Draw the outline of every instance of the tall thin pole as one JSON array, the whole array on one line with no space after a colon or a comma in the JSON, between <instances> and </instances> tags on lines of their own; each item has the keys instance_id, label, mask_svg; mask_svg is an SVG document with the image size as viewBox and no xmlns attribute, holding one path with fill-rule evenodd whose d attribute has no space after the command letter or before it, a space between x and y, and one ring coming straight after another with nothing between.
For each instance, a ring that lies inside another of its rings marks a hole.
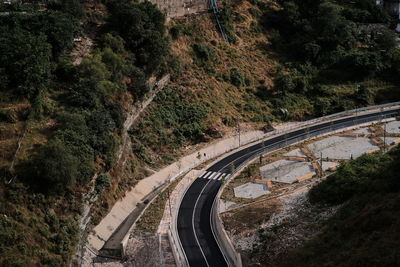
<instances>
[{"instance_id":1,"label":"tall thin pole","mask_svg":"<svg viewBox=\"0 0 400 267\"><path fill-rule=\"evenodd\" d=\"M172 217L172 211L170 197L170 192L168 187L167 190L168 198L169 206L170 214Z\"/></svg>"},{"instance_id":2,"label":"tall thin pole","mask_svg":"<svg viewBox=\"0 0 400 267\"><path fill-rule=\"evenodd\" d=\"M383 132L384 136L384 150L383 150L385 153L386 149L386 122L384 125L384 134Z\"/></svg>"},{"instance_id":3,"label":"tall thin pole","mask_svg":"<svg viewBox=\"0 0 400 267\"><path fill-rule=\"evenodd\" d=\"M237 120L237 124L238 138L239 146L240 148L241 140L241 136L240 121L240 117L238 117Z\"/></svg>"},{"instance_id":4,"label":"tall thin pole","mask_svg":"<svg viewBox=\"0 0 400 267\"><path fill-rule=\"evenodd\" d=\"M322 174L323 164L322 151L320 154L320 163L321 171L320 176L322 179Z\"/></svg>"},{"instance_id":5,"label":"tall thin pole","mask_svg":"<svg viewBox=\"0 0 400 267\"><path fill-rule=\"evenodd\" d=\"M241 133L240 124L238 124L239 138L239 147L241 143Z\"/></svg>"}]
</instances>

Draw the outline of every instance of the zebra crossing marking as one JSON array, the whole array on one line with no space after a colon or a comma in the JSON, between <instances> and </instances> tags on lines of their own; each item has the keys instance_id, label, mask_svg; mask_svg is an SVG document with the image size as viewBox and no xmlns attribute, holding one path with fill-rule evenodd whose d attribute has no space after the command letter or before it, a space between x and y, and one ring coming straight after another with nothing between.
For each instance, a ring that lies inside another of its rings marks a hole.
<instances>
[{"instance_id":1,"label":"zebra crossing marking","mask_svg":"<svg viewBox=\"0 0 400 267\"><path fill-rule=\"evenodd\" d=\"M214 180L222 180L224 177L225 181L230 175L230 174L218 172L206 171L204 171L201 175L197 176L200 178Z\"/></svg>"},{"instance_id":2,"label":"zebra crossing marking","mask_svg":"<svg viewBox=\"0 0 400 267\"><path fill-rule=\"evenodd\" d=\"M212 172L206 172L207 174L202 178L207 178L211 173L212 175Z\"/></svg>"}]
</instances>

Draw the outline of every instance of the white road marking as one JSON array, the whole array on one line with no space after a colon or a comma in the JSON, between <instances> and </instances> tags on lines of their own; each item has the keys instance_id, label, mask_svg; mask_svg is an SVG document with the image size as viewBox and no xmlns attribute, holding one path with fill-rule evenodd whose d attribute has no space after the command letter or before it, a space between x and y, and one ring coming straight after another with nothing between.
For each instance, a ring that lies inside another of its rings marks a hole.
<instances>
[{"instance_id":1,"label":"white road marking","mask_svg":"<svg viewBox=\"0 0 400 267\"><path fill-rule=\"evenodd\" d=\"M205 171L199 176L198 177L200 178L214 180L220 180L225 179L226 181L230 175L226 173L220 172Z\"/></svg>"},{"instance_id":2,"label":"white road marking","mask_svg":"<svg viewBox=\"0 0 400 267\"><path fill-rule=\"evenodd\" d=\"M223 173L216 173L218 174L214 177L212 178L215 180L219 179L217 178Z\"/></svg>"},{"instance_id":3,"label":"white road marking","mask_svg":"<svg viewBox=\"0 0 400 267\"><path fill-rule=\"evenodd\" d=\"M206 174L203 178L207 179L206 178L211 174L212 174L212 172L208 172L207 175Z\"/></svg>"},{"instance_id":4,"label":"white road marking","mask_svg":"<svg viewBox=\"0 0 400 267\"><path fill-rule=\"evenodd\" d=\"M213 172L211 176L208 177L208 179L211 179L209 180L213 179L213 177L217 174L219 174L217 172Z\"/></svg>"}]
</instances>

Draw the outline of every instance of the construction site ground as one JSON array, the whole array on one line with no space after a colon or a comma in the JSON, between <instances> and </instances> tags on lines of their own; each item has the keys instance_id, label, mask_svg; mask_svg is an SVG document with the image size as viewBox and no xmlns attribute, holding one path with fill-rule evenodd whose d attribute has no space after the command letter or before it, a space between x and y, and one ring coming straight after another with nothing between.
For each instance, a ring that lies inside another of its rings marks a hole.
<instances>
[{"instance_id":1,"label":"construction site ground","mask_svg":"<svg viewBox=\"0 0 400 267\"><path fill-rule=\"evenodd\" d=\"M308 200L307 193L311 187L332 173L333 169L341 160L354 158L364 153L379 150L386 150L398 141L400 136L399 127L400 123L396 121L386 125L386 133L384 124L379 124L351 131L335 134L333 136L323 137L301 143L264 156L250 165L226 185L220 201L224 203L221 215L226 230L237 250L241 253L244 266L257 263L258 259L253 256L252 251L263 250L263 257L267 257L272 267L275 257L282 257L287 250L298 246L316 234L316 226L332 216L339 207L324 207L311 205ZM261 176L259 167L280 160L289 158L308 161L312 164L317 174L307 179L298 181L292 184L273 182L273 186L268 194L255 199L236 198L233 193L235 187L255 180ZM321 159L317 157L319 151L329 149L335 152L336 158L324 159L321 167ZM345 146L343 140L347 140L354 145ZM340 156L341 151L350 156L344 157ZM320 146L313 146L316 142ZM314 153L309 149L313 147Z\"/></svg>"}]
</instances>

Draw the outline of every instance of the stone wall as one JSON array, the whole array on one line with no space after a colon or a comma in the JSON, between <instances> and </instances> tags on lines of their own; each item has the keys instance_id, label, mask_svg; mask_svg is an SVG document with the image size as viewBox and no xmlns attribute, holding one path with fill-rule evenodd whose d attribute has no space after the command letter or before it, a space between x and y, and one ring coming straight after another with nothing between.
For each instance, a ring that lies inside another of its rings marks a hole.
<instances>
[{"instance_id":1,"label":"stone wall","mask_svg":"<svg viewBox=\"0 0 400 267\"><path fill-rule=\"evenodd\" d=\"M158 8L166 13L167 18L180 17L187 15L192 14L203 12L207 10L209 6L209 0L150 0L150 2L156 4Z\"/></svg>"}]
</instances>

